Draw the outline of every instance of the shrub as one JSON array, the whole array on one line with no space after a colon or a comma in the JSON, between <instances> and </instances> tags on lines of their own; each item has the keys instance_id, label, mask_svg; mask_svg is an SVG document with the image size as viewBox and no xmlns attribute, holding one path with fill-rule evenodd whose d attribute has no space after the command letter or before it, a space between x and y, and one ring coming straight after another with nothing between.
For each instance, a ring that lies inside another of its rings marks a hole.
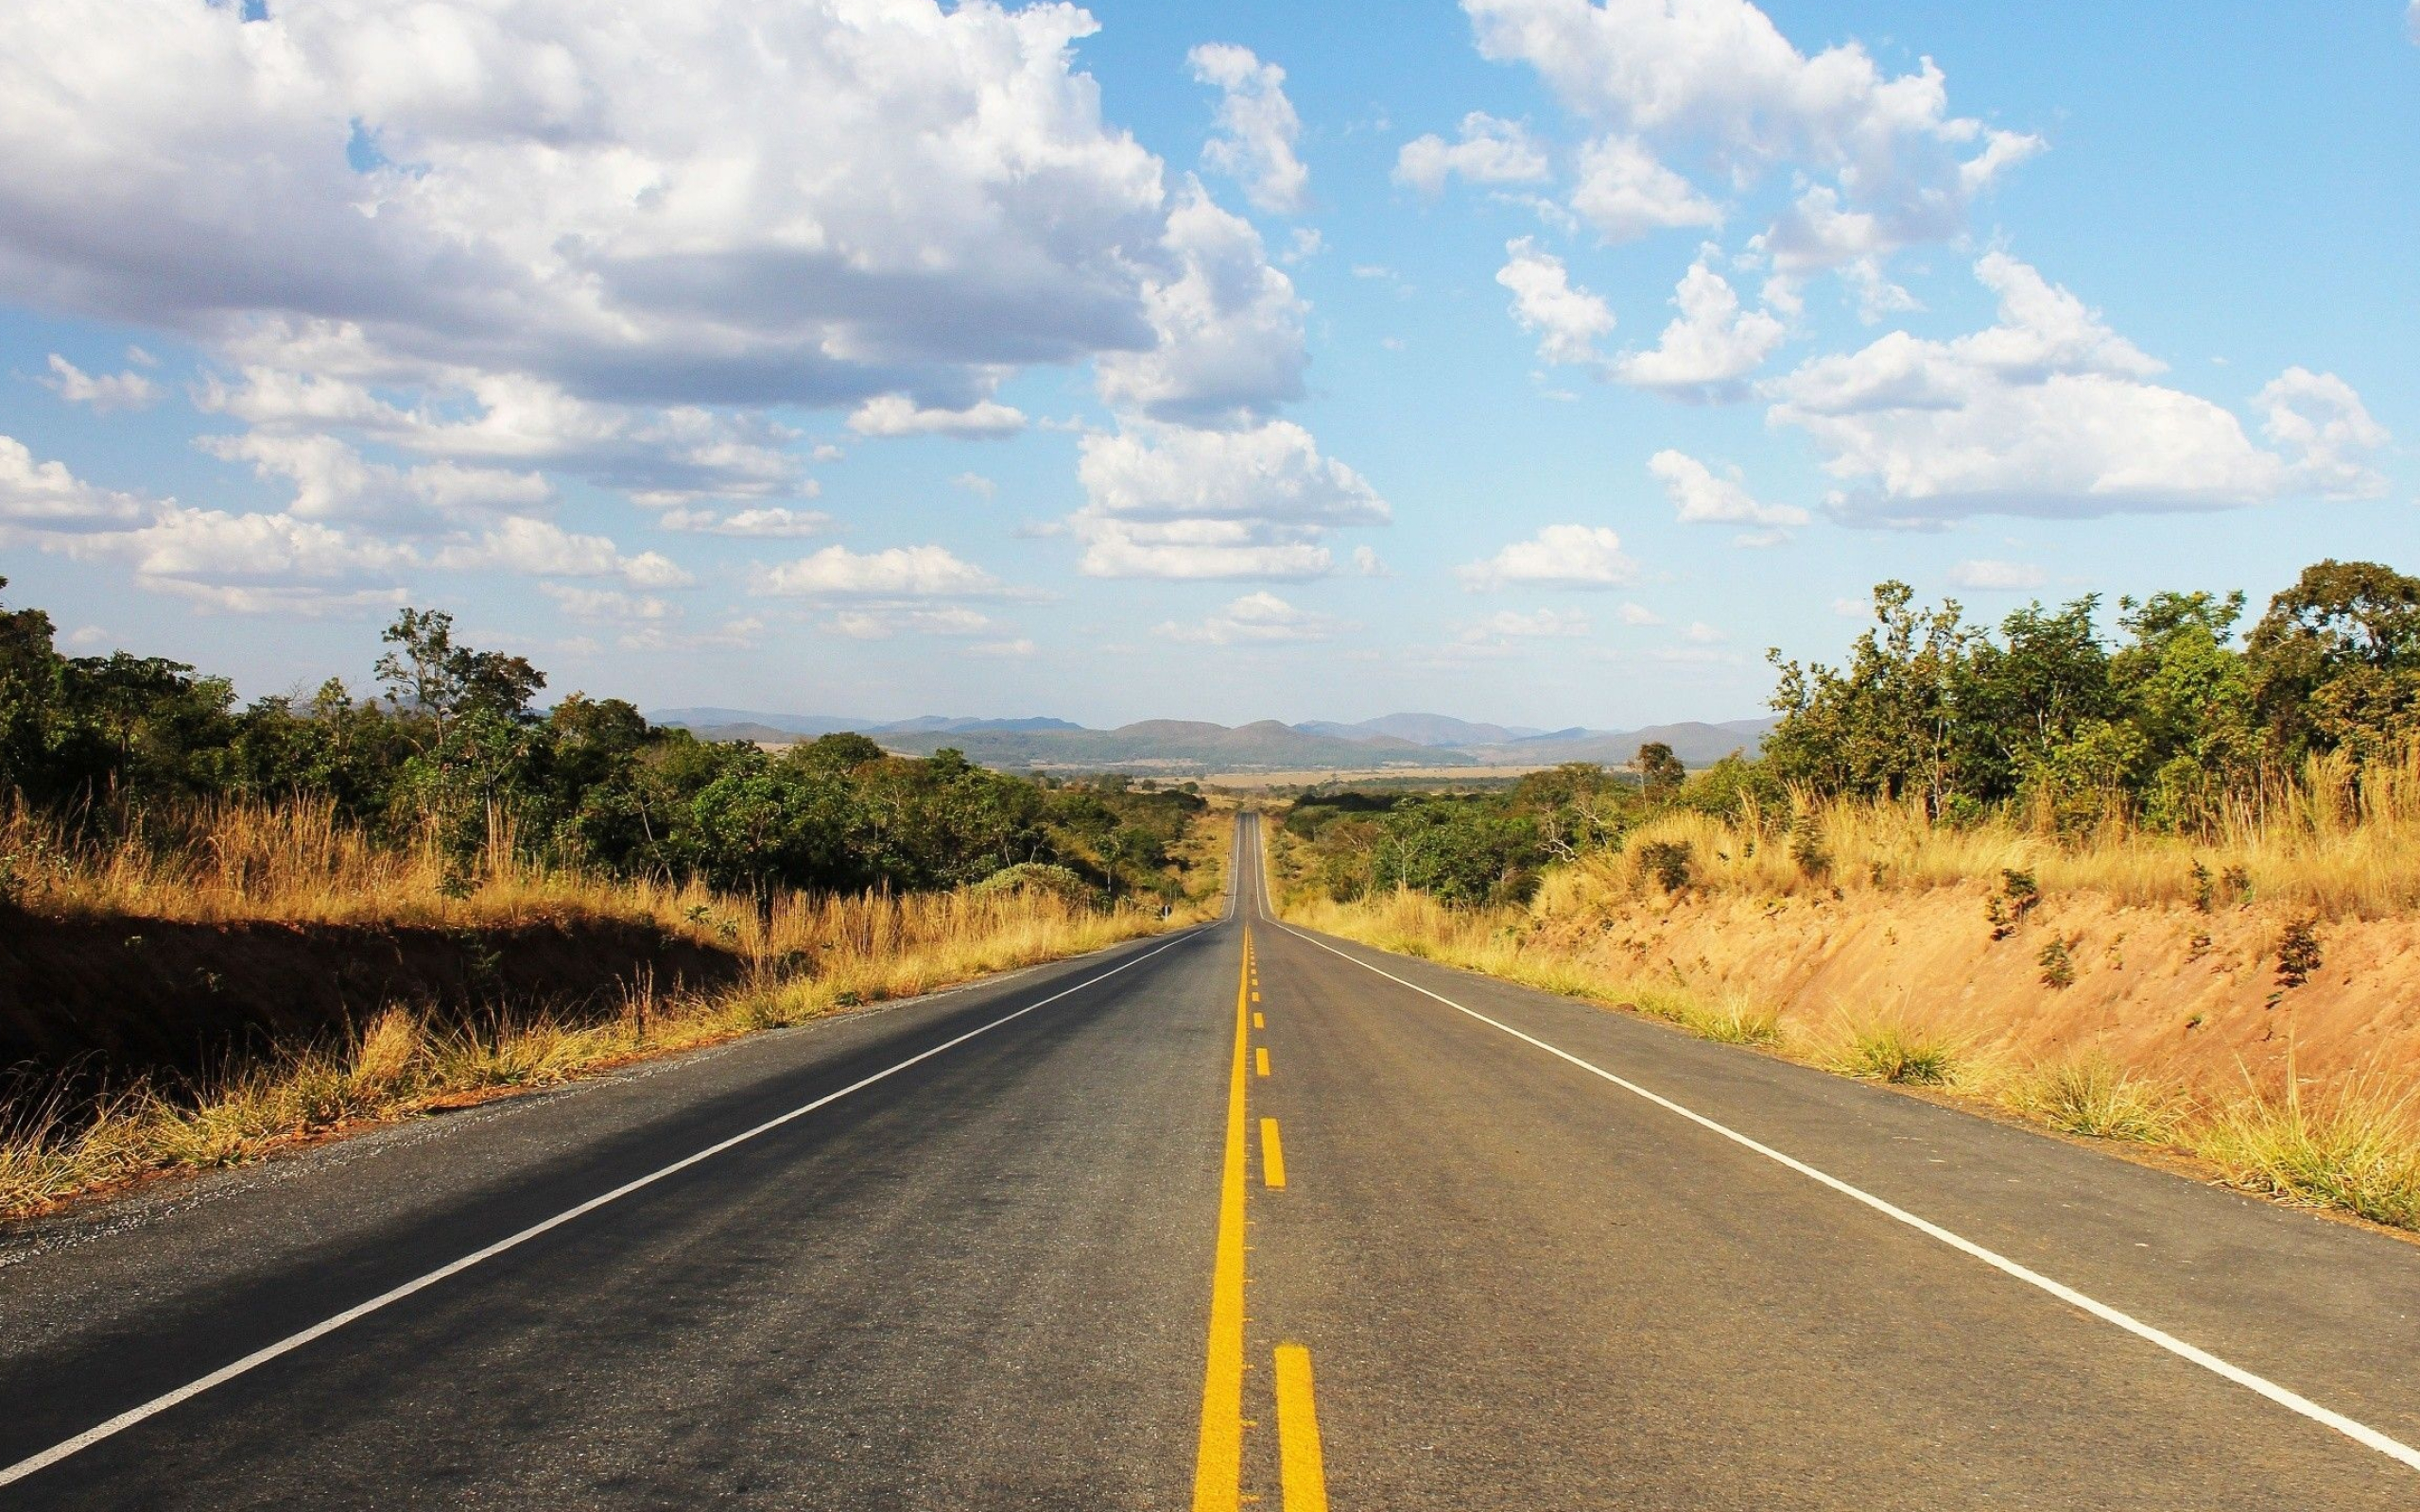
<instances>
[{"instance_id":1,"label":"shrub","mask_svg":"<svg viewBox=\"0 0 2420 1512\"><path fill-rule=\"evenodd\" d=\"M2042 984L2055 990L2063 990L2072 986L2078 975L2069 944L2066 940L2055 938L2043 948L2037 958Z\"/></svg>"},{"instance_id":2,"label":"shrub","mask_svg":"<svg viewBox=\"0 0 2420 1512\"><path fill-rule=\"evenodd\" d=\"M2176 1097L2131 1075L2104 1056L2093 1054L2042 1068L2017 1087L2009 1099L2012 1106L2059 1129L2090 1137L2154 1143L2172 1138L2185 1109Z\"/></svg>"},{"instance_id":3,"label":"shrub","mask_svg":"<svg viewBox=\"0 0 2420 1512\"><path fill-rule=\"evenodd\" d=\"M2277 948L2279 962L2277 979L2281 987L2290 988L2303 986L2324 964L2324 955L2313 918L2291 921L2286 926Z\"/></svg>"},{"instance_id":4,"label":"shrub","mask_svg":"<svg viewBox=\"0 0 2420 1512\"><path fill-rule=\"evenodd\" d=\"M1644 842L1638 852L1638 863L1642 871L1653 879L1668 893L1677 894L1688 888L1692 879L1692 848L1687 840Z\"/></svg>"}]
</instances>

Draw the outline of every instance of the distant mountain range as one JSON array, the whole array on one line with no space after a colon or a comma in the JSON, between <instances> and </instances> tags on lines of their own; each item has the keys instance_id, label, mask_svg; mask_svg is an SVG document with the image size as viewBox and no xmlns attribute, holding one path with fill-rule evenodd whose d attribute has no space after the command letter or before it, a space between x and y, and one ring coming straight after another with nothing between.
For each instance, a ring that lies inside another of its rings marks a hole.
<instances>
[{"instance_id":1,"label":"distant mountain range","mask_svg":"<svg viewBox=\"0 0 2420 1512\"><path fill-rule=\"evenodd\" d=\"M1353 724L1315 720L1290 726L1271 719L1233 728L1195 721L1150 720L1101 731L1056 718L980 719L931 716L887 722L707 708L654 711L651 722L690 728L702 738L779 744L853 730L901 754L926 755L947 745L984 765L1019 770L1117 771L1175 777L1250 771L1358 771L1470 766L1530 766L1578 761L1624 765L1648 742L1663 742L1687 765L1703 766L1737 750L1753 754L1774 720L1766 718L1712 723L1685 722L1625 730L1599 730L1575 727L1552 731L1464 721L1438 714L1399 713Z\"/></svg>"}]
</instances>

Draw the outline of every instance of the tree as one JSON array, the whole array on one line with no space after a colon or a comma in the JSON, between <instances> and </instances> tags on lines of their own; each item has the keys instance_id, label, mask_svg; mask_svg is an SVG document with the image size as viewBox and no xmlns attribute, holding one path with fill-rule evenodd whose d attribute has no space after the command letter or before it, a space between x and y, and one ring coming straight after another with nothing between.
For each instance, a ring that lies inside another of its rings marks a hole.
<instances>
[{"instance_id":1,"label":"tree","mask_svg":"<svg viewBox=\"0 0 2420 1512\"><path fill-rule=\"evenodd\" d=\"M2291 587L2276 595L2248 639L2255 697L2273 760L2294 761L2308 751L2342 749L2359 760L2374 759L2420 734L2420 580L2375 562L2340 562L2331 558L2306 568Z\"/></svg>"},{"instance_id":2,"label":"tree","mask_svg":"<svg viewBox=\"0 0 2420 1512\"><path fill-rule=\"evenodd\" d=\"M1634 764L1640 775L1643 789L1650 799L1666 799L1677 792L1686 779L1686 769L1667 743L1650 742L1639 747Z\"/></svg>"},{"instance_id":3,"label":"tree","mask_svg":"<svg viewBox=\"0 0 2420 1512\"><path fill-rule=\"evenodd\" d=\"M1945 601L1939 610L1917 610L1910 585L1893 579L1875 588L1875 627L1858 637L1846 671L1783 660L1777 647L1768 653L1780 677L1771 704L1783 717L1763 747L1780 778L1824 793L1892 799L1921 795L1929 813L1942 815L1955 790L1954 740L1956 730L1953 681L1973 638L1955 601Z\"/></svg>"}]
</instances>

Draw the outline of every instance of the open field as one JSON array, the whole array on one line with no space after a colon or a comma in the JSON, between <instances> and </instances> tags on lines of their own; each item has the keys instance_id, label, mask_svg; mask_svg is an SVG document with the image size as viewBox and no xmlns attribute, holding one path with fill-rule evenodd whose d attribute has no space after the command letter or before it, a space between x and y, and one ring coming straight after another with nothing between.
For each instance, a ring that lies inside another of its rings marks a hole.
<instances>
[{"instance_id":1,"label":"open field","mask_svg":"<svg viewBox=\"0 0 2420 1512\"><path fill-rule=\"evenodd\" d=\"M1255 791L1320 785L1362 783L1374 784L1402 783L1423 787L1449 787L1461 783L1493 783L1509 782L1530 772L1546 769L1536 765L1418 767L1389 766L1356 769L1306 769L1285 771L1253 771L1220 773L1201 779L1204 785L1245 791Z\"/></svg>"}]
</instances>

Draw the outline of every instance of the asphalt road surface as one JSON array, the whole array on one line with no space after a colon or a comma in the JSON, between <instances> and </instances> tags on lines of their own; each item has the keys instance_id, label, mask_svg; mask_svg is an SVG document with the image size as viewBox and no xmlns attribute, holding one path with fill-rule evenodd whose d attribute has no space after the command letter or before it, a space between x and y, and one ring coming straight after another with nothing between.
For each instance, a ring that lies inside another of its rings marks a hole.
<instances>
[{"instance_id":1,"label":"asphalt road surface","mask_svg":"<svg viewBox=\"0 0 2420 1512\"><path fill-rule=\"evenodd\" d=\"M2413 1508L2420 1485L2420 1246L2262 1204L2051 1139L1562 1000L1289 930L1266 918L1250 833L1229 920L941 996L756 1039L557 1092L430 1120L0 1235L0 1507L1481 1508Z\"/></svg>"}]
</instances>

